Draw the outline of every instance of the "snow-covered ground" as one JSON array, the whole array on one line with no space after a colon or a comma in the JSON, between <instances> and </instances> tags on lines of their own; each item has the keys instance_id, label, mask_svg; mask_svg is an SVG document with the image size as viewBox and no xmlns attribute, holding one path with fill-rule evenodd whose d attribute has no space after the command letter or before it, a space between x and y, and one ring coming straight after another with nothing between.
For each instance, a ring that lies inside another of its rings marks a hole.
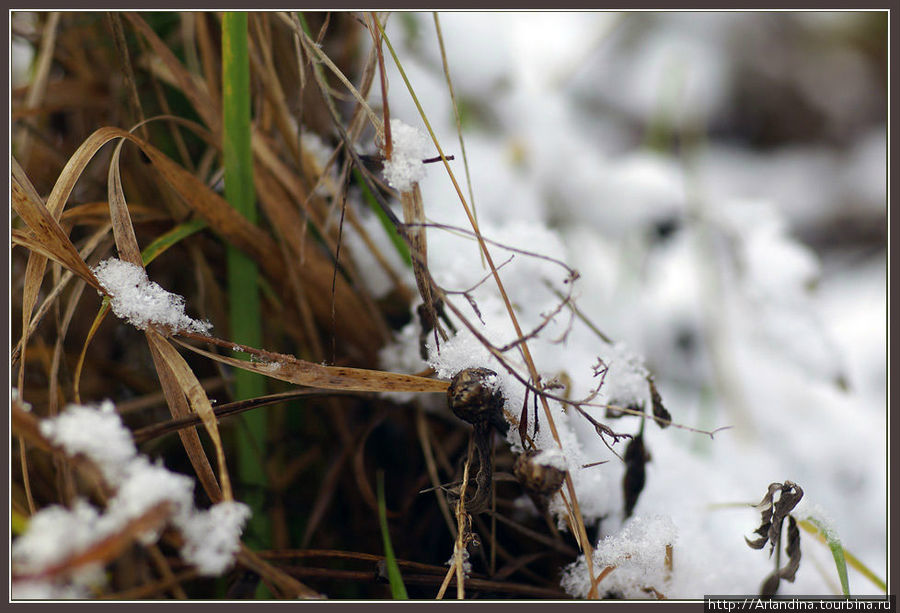
<instances>
[{"instance_id":1,"label":"snow-covered ground","mask_svg":"<svg viewBox=\"0 0 900 613\"><path fill-rule=\"evenodd\" d=\"M886 259L882 244L863 257L842 257L799 242L797 233L837 217L886 215L885 126L870 117L883 93L878 72L848 40L860 14L443 13L440 18L455 93L466 108L464 136L481 233L496 242L561 260L581 273L573 291L579 310L615 344L608 344L566 307L528 344L544 379L567 379L571 398L585 397L598 382L593 368L601 357L609 371L595 403L651 402L642 371L649 370L675 423L701 430L730 426L714 436L646 423L647 481L632 518L623 522L621 484L624 469L590 423L573 410L551 405L585 520L602 524L597 563L620 565L601 586L624 596L647 597L633 577L642 576L667 597L697 598L713 593L754 593L773 566L767 551L752 550L743 540L758 526L759 512L726 503L758 503L771 482L794 481L806 492L795 516L827 520L849 550L883 578L886 571ZM411 81L468 200L464 170L431 14L393 14L387 30ZM747 91L748 74L763 74L772 94L787 90L822 121L812 138L756 147L728 132L739 106L765 103L767 90ZM499 271L524 330L533 329L560 304L557 292L568 292L567 269L551 261L490 246ZM429 266L437 282L446 290L467 290L487 275L473 238L432 227L428 232ZM525 389L464 329L438 350L431 344L430 362L443 377L473 365L497 370L511 413L519 415ZM803 558L795 583L782 582L780 593L833 594L838 580L829 549L802 533ZM461 294L449 297L499 347L516 337L492 279L472 291L480 317ZM439 163L420 181L427 220L471 230L453 185ZM412 322L383 353L382 368L408 372L421 370L418 323ZM391 117L425 128L397 70L388 57ZM588 592L584 561L562 571L563 586L577 596ZM622 432L637 433L639 418L605 419L603 408L589 408L597 419ZM876 593L876 588L851 569L851 593ZM387 289L387 280L374 268L365 275L376 293ZM368 226L389 254L393 251L374 217ZM673 544L673 572L663 574L664 545ZM513 349L507 356L526 375L519 353ZM537 443L555 446L545 427ZM649 126L664 135L654 149ZM665 135L682 135L677 150Z\"/></svg>"}]
</instances>

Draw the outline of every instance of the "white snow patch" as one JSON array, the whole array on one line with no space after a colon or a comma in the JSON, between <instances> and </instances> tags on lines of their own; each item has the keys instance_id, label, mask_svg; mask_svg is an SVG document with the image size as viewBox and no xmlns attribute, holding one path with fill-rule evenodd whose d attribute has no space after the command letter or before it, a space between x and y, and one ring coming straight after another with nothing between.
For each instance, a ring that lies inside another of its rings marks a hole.
<instances>
[{"instance_id":1,"label":"white snow patch","mask_svg":"<svg viewBox=\"0 0 900 613\"><path fill-rule=\"evenodd\" d=\"M392 119L390 123L393 148L390 159L385 161L383 173L389 185L402 192L410 191L414 183L421 181L426 175L426 167L422 160L428 157L430 142L423 132L397 119Z\"/></svg>"},{"instance_id":2,"label":"white snow patch","mask_svg":"<svg viewBox=\"0 0 900 613\"><path fill-rule=\"evenodd\" d=\"M540 451L533 459L533 462L539 465L551 467L563 471L569 470L566 460L566 456L560 448L556 447L550 447Z\"/></svg>"},{"instance_id":3,"label":"white snow patch","mask_svg":"<svg viewBox=\"0 0 900 613\"><path fill-rule=\"evenodd\" d=\"M666 565L666 545L674 546L678 537L676 526L668 516L645 517L636 516L630 520L619 534L602 539L597 545L593 558L595 574L610 566L616 567L600 584L600 590L626 598L648 598L647 588L653 588L665 594L672 575ZM561 585L566 591L576 596L586 597L590 589L590 581L586 568L586 561L582 557L565 569Z\"/></svg>"},{"instance_id":4,"label":"white snow patch","mask_svg":"<svg viewBox=\"0 0 900 613\"><path fill-rule=\"evenodd\" d=\"M114 313L139 329L145 329L152 324L168 327L174 332L189 331L201 334L208 334L212 326L209 322L201 322L188 317L184 311L185 302L182 296L168 292L147 277L146 271L140 266L114 258L110 258L99 263L93 270L100 284L111 296L111 306Z\"/></svg>"},{"instance_id":5,"label":"white snow patch","mask_svg":"<svg viewBox=\"0 0 900 613\"><path fill-rule=\"evenodd\" d=\"M182 557L197 568L201 574L212 576L220 575L229 567L240 548L240 538L244 524L249 518L251 514L249 507L241 503L225 501L213 506L208 510L194 513L178 526L186 540L181 552Z\"/></svg>"},{"instance_id":6,"label":"white snow patch","mask_svg":"<svg viewBox=\"0 0 900 613\"><path fill-rule=\"evenodd\" d=\"M50 441L60 446L69 455L83 455L99 467L108 483L114 486L121 482L128 462L133 459L137 451L130 434L122 425L121 419L116 412L112 401L106 400L97 408L89 406L70 405L56 418L39 422L41 433Z\"/></svg>"},{"instance_id":7,"label":"white snow patch","mask_svg":"<svg viewBox=\"0 0 900 613\"><path fill-rule=\"evenodd\" d=\"M182 556L204 575L219 575L227 569L239 547L242 528L251 513L246 505L233 501L216 504L206 511L197 510L193 504L194 481L190 477L169 471L163 465L151 463L146 456L138 454L130 435L110 401L106 401L98 408L70 404L59 416L41 421L40 432L70 455L80 455L92 461L100 470L105 481L115 491L103 513L79 498L70 509L59 506L46 507L30 518L27 531L12 542L10 556L16 575L34 575L79 553L121 530L129 521L139 517L157 505L167 503L172 506L169 521L186 537ZM37 594L81 594L80 588L103 583L102 568L92 565L78 570L67 585L28 582L14 585L14 590L30 598ZM152 544L160 535L150 531L140 536L143 544Z\"/></svg>"}]
</instances>

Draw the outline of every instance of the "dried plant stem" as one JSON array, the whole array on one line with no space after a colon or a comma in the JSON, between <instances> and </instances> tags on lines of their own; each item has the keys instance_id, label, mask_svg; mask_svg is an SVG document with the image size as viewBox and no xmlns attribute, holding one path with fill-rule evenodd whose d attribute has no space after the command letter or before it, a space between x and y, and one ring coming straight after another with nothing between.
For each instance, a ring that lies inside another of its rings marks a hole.
<instances>
[{"instance_id":1,"label":"dried plant stem","mask_svg":"<svg viewBox=\"0 0 900 613\"><path fill-rule=\"evenodd\" d=\"M441 158L479 243L480 248L486 259L512 323L518 337L523 336L517 317L486 245L481 235L477 221L468 205L437 138L396 54L380 23L376 18L376 23L381 31L384 40L416 105ZM592 585L589 598L596 598L596 587L592 555L593 549L588 539L571 476L566 474L566 489L572 508L568 516L568 521L585 556ZM540 385L541 378L537 370L529 349L527 343L523 342L519 347L522 356L528 368L530 377L536 386ZM541 404L552 435L557 444L562 447L558 431L554 422L546 397L540 395Z\"/></svg>"},{"instance_id":2,"label":"dried plant stem","mask_svg":"<svg viewBox=\"0 0 900 613\"><path fill-rule=\"evenodd\" d=\"M439 478L429 435L426 417L423 409L418 406L416 414L416 423L418 436L425 460L427 470L431 484L434 489L439 508L447 523L448 528L453 535L455 540L457 534L457 530L456 526L453 522L451 513L446 498L441 491Z\"/></svg>"},{"instance_id":3,"label":"dried plant stem","mask_svg":"<svg viewBox=\"0 0 900 613\"><path fill-rule=\"evenodd\" d=\"M433 18L441 57L442 65L453 109L466 178L469 201L471 205L474 219L477 221L477 212L471 180L464 141L462 134L461 118L450 74L449 67L438 12L433 12ZM482 264L484 264L484 259L482 253Z\"/></svg>"}]
</instances>

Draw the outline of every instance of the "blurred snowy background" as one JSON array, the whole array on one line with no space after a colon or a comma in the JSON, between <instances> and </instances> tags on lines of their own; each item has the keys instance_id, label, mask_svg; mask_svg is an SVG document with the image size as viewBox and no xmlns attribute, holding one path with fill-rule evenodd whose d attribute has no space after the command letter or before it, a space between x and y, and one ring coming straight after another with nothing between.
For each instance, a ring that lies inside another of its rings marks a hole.
<instances>
[{"instance_id":1,"label":"blurred snowy background","mask_svg":"<svg viewBox=\"0 0 900 613\"><path fill-rule=\"evenodd\" d=\"M597 402L649 402L645 385L638 385L641 363L651 372L674 422L702 430L732 426L714 437L646 423L647 483L631 519L623 520L621 486L623 467L579 414L553 407L585 519L598 527L598 562L620 564L602 586L624 597L647 597L636 587L635 572L670 597L698 598L711 593L754 593L774 565L767 552L751 550L743 540L758 526L758 512L726 503L758 503L770 482L796 481L806 493L797 514L828 520L847 548L883 579L886 569L886 106L887 19L885 13L442 13L439 19L461 116L474 200L483 234L501 243L558 258L581 272L573 290L580 312L616 344L608 344L566 308L529 345L543 377L567 379L573 399L585 396L597 382L591 368L600 356L610 368ZM468 200L464 167L431 13L392 14L387 30L422 104ZM550 262L517 254L500 272L525 330L536 326L557 306L567 272ZM447 290L467 290L486 275L474 240L434 227L428 231L429 264L436 279ZM474 365L497 369L512 412L518 416L524 391L466 331L431 353L430 362L443 376ZM832 593L839 589L830 551L803 533L801 566L795 583L782 583L781 593ZM455 191L439 163L421 184L428 221L470 229ZM486 335L500 345L516 338L491 280L474 291ZM422 370L417 323L412 323L383 354L383 368L409 372ZM388 57L391 116L425 128L399 74ZM583 562L565 572L564 587L577 596L587 594ZM598 407L594 416L622 432L637 433L638 418L607 419ZM674 574L661 577L663 542L674 541ZM871 583L851 569L851 593L878 593ZM374 265L368 276L375 292L388 286ZM454 303L483 325L461 295ZM498 265L512 254L493 246ZM372 236L384 236L372 218ZM581 464L614 460L585 470ZM371 103L382 106L376 86ZM552 442L544 427L541 444Z\"/></svg>"}]
</instances>

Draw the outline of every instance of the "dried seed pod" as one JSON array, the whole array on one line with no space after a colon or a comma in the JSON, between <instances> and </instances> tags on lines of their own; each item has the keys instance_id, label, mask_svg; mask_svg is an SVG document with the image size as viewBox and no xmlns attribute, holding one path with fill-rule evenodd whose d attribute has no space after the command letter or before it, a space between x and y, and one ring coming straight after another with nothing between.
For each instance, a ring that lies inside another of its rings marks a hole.
<instances>
[{"instance_id":1,"label":"dried seed pod","mask_svg":"<svg viewBox=\"0 0 900 613\"><path fill-rule=\"evenodd\" d=\"M460 371L452 380L448 392L448 401L451 409L457 417L473 425L476 429L491 426L495 427L500 433L506 435L509 425L503 416L502 409L504 403L502 395L495 385L497 374L488 368L471 368Z\"/></svg>"},{"instance_id":2,"label":"dried seed pod","mask_svg":"<svg viewBox=\"0 0 900 613\"><path fill-rule=\"evenodd\" d=\"M534 450L530 450L518 456L513 467L514 476L528 493L544 497L552 495L560 489L565 479L567 471L540 462L537 457L541 452Z\"/></svg>"}]
</instances>

